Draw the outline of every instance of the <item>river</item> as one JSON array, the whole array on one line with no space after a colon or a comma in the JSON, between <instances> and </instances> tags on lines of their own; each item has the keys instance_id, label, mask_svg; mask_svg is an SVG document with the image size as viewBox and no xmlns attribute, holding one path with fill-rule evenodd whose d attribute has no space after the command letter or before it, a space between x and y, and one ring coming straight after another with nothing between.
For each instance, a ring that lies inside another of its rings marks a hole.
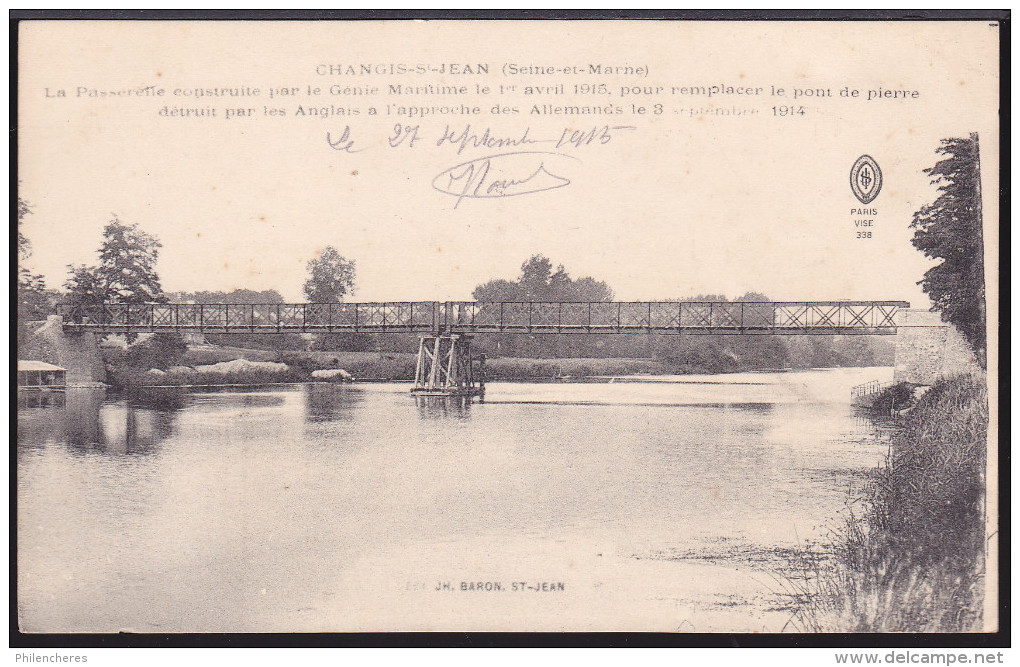
<instances>
[{"instance_id":1,"label":"river","mask_svg":"<svg viewBox=\"0 0 1020 667\"><path fill-rule=\"evenodd\" d=\"M785 567L804 545L824 542L865 471L881 463L889 445L882 429L849 406L851 385L892 378L892 368L856 368L770 373L622 378L607 383L489 384L484 403L411 398L406 384L300 385L210 391L155 389L130 401L102 390L72 389L49 406L19 400L17 453L18 605L21 627L29 632L199 632L435 630L580 630L734 632L781 631L792 617Z\"/></svg>"}]
</instances>

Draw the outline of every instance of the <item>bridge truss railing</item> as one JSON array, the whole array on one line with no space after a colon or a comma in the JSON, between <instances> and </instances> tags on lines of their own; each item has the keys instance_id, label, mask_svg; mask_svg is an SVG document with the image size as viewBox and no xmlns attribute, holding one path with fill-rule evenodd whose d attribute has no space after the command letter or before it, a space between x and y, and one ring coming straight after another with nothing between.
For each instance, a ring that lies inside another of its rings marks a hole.
<instances>
[{"instance_id":1,"label":"bridge truss railing","mask_svg":"<svg viewBox=\"0 0 1020 667\"><path fill-rule=\"evenodd\" d=\"M677 333L787 333L791 334L822 333L874 334L895 333L897 311L909 305L904 302L710 302L675 301L671 302L448 302L444 324L454 331L505 333L617 333L640 332Z\"/></svg>"},{"instance_id":2,"label":"bridge truss railing","mask_svg":"<svg viewBox=\"0 0 1020 667\"><path fill-rule=\"evenodd\" d=\"M909 303L892 301L771 302L450 302L308 303L272 304L130 304L110 303L83 305L59 304L58 309L66 329L117 332L189 331L211 333L355 332L366 333L566 333L813 334L891 334L896 332L895 315Z\"/></svg>"},{"instance_id":3,"label":"bridge truss railing","mask_svg":"<svg viewBox=\"0 0 1020 667\"><path fill-rule=\"evenodd\" d=\"M434 332L440 320L437 302L386 302L373 303L192 304L188 303L156 304L116 304L112 303L81 305L59 304L57 312L63 317L65 328L98 329L111 332L128 331L169 331L174 330L219 333L344 332L384 332L393 331Z\"/></svg>"}]
</instances>

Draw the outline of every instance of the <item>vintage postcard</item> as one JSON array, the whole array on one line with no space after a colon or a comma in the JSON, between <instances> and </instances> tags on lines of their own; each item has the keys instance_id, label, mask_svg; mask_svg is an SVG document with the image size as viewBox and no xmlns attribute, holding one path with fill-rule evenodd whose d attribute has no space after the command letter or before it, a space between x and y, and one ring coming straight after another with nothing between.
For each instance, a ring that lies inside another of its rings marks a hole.
<instances>
[{"instance_id":1,"label":"vintage postcard","mask_svg":"<svg viewBox=\"0 0 1020 667\"><path fill-rule=\"evenodd\" d=\"M994 632L998 627L998 285L1000 25L997 21L89 21L27 20L17 27L18 336L16 482L18 624L22 633L136 633L444 631L615 631L695 633Z\"/></svg>"}]
</instances>

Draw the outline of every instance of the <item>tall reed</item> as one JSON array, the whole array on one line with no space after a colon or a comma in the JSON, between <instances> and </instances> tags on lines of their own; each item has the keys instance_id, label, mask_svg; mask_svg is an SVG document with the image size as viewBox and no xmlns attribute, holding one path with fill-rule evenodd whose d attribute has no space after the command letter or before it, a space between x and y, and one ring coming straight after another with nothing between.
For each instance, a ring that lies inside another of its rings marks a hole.
<instances>
[{"instance_id":1,"label":"tall reed","mask_svg":"<svg viewBox=\"0 0 1020 667\"><path fill-rule=\"evenodd\" d=\"M833 557L824 560L810 559L814 571L786 584L794 598L803 601L788 628L808 632L964 632L981 630L982 618L985 531L984 498L988 416L987 392L983 378L966 376L942 381L929 390L903 419L885 463L873 476L865 494L864 511L849 512L835 534Z\"/></svg>"}]
</instances>

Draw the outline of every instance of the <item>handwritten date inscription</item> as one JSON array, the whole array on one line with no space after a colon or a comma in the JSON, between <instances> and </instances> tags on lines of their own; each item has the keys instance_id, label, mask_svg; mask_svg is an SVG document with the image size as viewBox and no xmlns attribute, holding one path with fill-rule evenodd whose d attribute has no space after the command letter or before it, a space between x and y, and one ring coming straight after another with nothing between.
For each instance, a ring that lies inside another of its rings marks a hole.
<instances>
[{"instance_id":1,"label":"handwritten date inscription","mask_svg":"<svg viewBox=\"0 0 1020 667\"><path fill-rule=\"evenodd\" d=\"M464 198L478 199L507 197L556 189L570 184L570 180L556 173L562 168L566 168L568 161L578 159L558 152L523 151L486 156L456 165L442 172L433 179L432 186L438 191L456 198L455 209Z\"/></svg>"},{"instance_id":2,"label":"handwritten date inscription","mask_svg":"<svg viewBox=\"0 0 1020 667\"><path fill-rule=\"evenodd\" d=\"M415 150L419 144L429 144L440 150L452 150L457 157L475 150L501 151L460 163L441 172L432 181L432 188L456 199L455 208L465 199L487 199L508 197L562 188L570 184L571 180L564 175L578 158L573 153L588 153L608 144L622 132L636 130L636 126L610 125L595 125L584 128L562 127L553 135L537 136L529 126L518 132L502 133L487 127L474 128L469 124L458 127L445 126L442 132L431 135L420 125L396 124L384 144L391 150ZM365 145L357 141L350 126L346 126L338 133L327 132L326 141L332 150L344 153L360 153Z\"/></svg>"}]
</instances>

